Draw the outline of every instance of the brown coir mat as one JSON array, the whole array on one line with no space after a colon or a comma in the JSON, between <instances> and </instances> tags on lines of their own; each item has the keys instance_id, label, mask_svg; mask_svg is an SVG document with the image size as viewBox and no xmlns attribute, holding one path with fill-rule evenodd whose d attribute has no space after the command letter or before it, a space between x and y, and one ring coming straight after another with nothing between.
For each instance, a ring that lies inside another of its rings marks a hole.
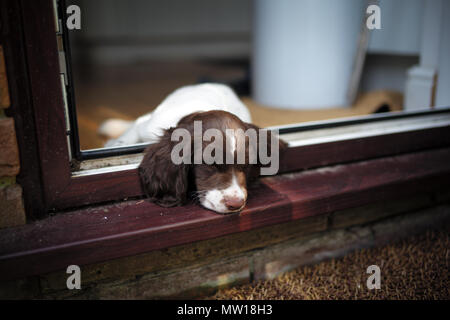
<instances>
[{"instance_id":1,"label":"brown coir mat","mask_svg":"<svg viewBox=\"0 0 450 320\"><path fill-rule=\"evenodd\" d=\"M252 284L220 291L209 299L356 299L450 299L449 264L450 234L444 231L428 231L428 233L393 244L378 248L365 249L349 254L343 258L325 261L316 265L300 267L273 280L257 282ZM380 266L381 276L381 289L368 290L366 282L369 276L366 269L372 265Z\"/></svg>"}]
</instances>

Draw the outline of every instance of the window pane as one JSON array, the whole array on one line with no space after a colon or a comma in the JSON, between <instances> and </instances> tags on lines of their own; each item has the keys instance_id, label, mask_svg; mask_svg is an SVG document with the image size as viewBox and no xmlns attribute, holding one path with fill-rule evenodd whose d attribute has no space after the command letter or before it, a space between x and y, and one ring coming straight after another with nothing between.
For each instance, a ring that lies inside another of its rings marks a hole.
<instances>
[{"instance_id":1,"label":"window pane","mask_svg":"<svg viewBox=\"0 0 450 320\"><path fill-rule=\"evenodd\" d=\"M81 30L69 31L80 144L82 150L101 148L108 139L100 129L108 119L119 119L125 122L115 122L115 134L122 133L128 122L153 110L170 93L182 86L205 82L219 82L229 84L249 108L253 123L262 127L415 109L448 104L445 98L440 98L436 75L445 61L437 54L446 38L441 36L441 24L436 22L441 11L433 1L379 1L379 16L376 10L367 14L367 0L334 1L282 0L278 1L264 0L78 0L67 3L81 7ZM427 32L439 35L424 50ZM424 65L423 58L431 59L431 64ZM376 29L378 21L379 17L381 29ZM375 29L367 29L370 23Z\"/></svg>"}]
</instances>

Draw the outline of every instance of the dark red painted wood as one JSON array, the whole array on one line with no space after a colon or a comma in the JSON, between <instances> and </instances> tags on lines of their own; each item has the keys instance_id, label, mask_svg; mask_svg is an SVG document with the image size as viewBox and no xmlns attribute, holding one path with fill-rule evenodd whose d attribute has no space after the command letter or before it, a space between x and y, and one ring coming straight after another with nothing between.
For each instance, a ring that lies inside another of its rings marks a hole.
<instances>
[{"instance_id":1,"label":"dark red painted wood","mask_svg":"<svg viewBox=\"0 0 450 320\"><path fill-rule=\"evenodd\" d=\"M286 172L304 169L314 168L336 164L375 158L442 147L450 146L450 126L391 134L347 140L311 145L295 148L291 148L280 161L280 172Z\"/></svg>"},{"instance_id":2,"label":"dark red painted wood","mask_svg":"<svg viewBox=\"0 0 450 320\"><path fill-rule=\"evenodd\" d=\"M249 190L250 199L247 208L240 214L224 216L208 211L194 204L170 209L159 207L146 201L131 201L65 213L22 227L0 231L0 279L4 280L54 271L63 269L72 264L83 265L138 254L168 247L221 236L326 213L337 210L359 206L378 201L385 201L424 192L431 192L450 185L450 148L378 159L275 177L266 178Z\"/></svg>"},{"instance_id":3,"label":"dark red painted wood","mask_svg":"<svg viewBox=\"0 0 450 320\"><path fill-rule=\"evenodd\" d=\"M16 0L2 0L0 4L0 41L4 50L7 73L11 100L11 104L10 108L6 110L7 115L12 115L14 118L20 155L21 165L21 169L17 180L23 188L23 194L25 198L25 208L29 218L39 218L46 209L42 187L38 141L32 106L32 102L28 68L27 63L21 11L20 10L20 2Z\"/></svg>"},{"instance_id":4,"label":"dark red painted wood","mask_svg":"<svg viewBox=\"0 0 450 320\"><path fill-rule=\"evenodd\" d=\"M280 173L312 168L385 156L450 145L450 125L449 127L437 128L358 139L348 140L289 149L280 160ZM52 208L59 209L84 205L139 196L143 194L136 169L114 173L71 179L66 188L61 190L52 204Z\"/></svg>"},{"instance_id":5,"label":"dark red painted wood","mask_svg":"<svg viewBox=\"0 0 450 320\"><path fill-rule=\"evenodd\" d=\"M38 0L32 1L20 0L24 33L24 40L26 44L27 61L32 97L32 107L34 114L38 140L42 183L46 205L49 209L62 192L67 188L71 181L70 164L66 133L64 109L60 74L53 4L52 0Z\"/></svg>"}]
</instances>

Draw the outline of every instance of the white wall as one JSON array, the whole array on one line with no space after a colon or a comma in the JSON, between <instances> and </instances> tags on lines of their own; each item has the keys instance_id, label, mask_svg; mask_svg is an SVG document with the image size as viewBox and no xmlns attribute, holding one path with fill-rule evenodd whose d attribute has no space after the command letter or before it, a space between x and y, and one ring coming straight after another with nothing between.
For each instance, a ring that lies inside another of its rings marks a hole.
<instances>
[{"instance_id":1,"label":"white wall","mask_svg":"<svg viewBox=\"0 0 450 320\"><path fill-rule=\"evenodd\" d=\"M72 0L82 8L82 31L71 32L77 37L86 53L97 63L131 63L141 60L156 58L192 59L205 57L214 58L223 58L250 57L252 49L254 2L262 0ZM440 0L380 0L382 15L382 30L373 30L368 49L369 56L363 76L361 89L365 91L377 89L403 90L407 70L421 53L421 65L427 65L427 61L433 61L433 66L441 68L437 93L438 104L448 104L449 73L443 71L448 69L450 53L448 49L448 21L446 21L446 33L439 36L439 42L431 36L437 34L432 32L426 37L422 37L423 29L434 27L423 24L426 5ZM445 6L440 12L448 11L450 1L444 0ZM434 45L440 45L437 50L423 50L423 47L429 48ZM439 24L439 20L432 17L429 21ZM308 46L307 39L299 45ZM309 15L305 13L302 19L307 20ZM314 37L314 30L310 29L310 36ZM281 33L279 37L290 36ZM444 47L440 47L442 37ZM324 38L326 42L334 39ZM443 54L437 55L441 49ZM359 0L365 4L366 0ZM320 26L320 21L315 22Z\"/></svg>"},{"instance_id":2,"label":"white wall","mask_svg":"<svg viewBox=\"0 0 450 320\"><path fill-rule=\"evenodd\" d=\"M405 106L407 110L426 109L432 107L437 107L450 106L450 2L447 0L426 0L423 15L423 24L420 51L420 62L416 65L409 69L405 92Z\"/></svg>"},{"instance_id":3,"label":"white wall","mask_svg":"<svg viewBox=\"0 0 450 320\"><path fill-rule=\"evenodd\" d=\"M347 92L360 30L365 10L364 5L366 1L356 0L347 0L343 1L327 0L318 1L314 0L260 0L255 5L254 49L252 57L253 69L253 93L256 101L269 106L298 109L321 108L333 106L347 106Z\"/></svg>"},{"instance_id":4,"label":"white wall","mask_svg":"<svg viewBox=\"0 0 450 320\"><path fill-rule=\"evenodd\" d=\"M376 90L392 90L402 92L404 91L405 83L407 79L407 70L419 62L419 56L390 55L380 54L369 54L366 58L363 75L362 75L360 87L360 91L365 92Z\"/></svg>"},{"instance_id":5,"label":"white wall","mask_svg":"<svg viewBox=\"0 0 450 320\"><path fill-rule=\"evenodd\" d=\"M438 74L437 76L438 82L436 94L436 101L435 105L438 107L450 107L450 1L444 1L442 9L442 23L439 56Z\"/></svg>"},{"instance_id":6,"label":"white wall","mask_svg":"<svg viewBox=\"0 0 450 320\"><path fill-rule=\"evenodd\" d=\"M381 11L382 29L372 31L371 38L369 42L368 51L370 53L399 54L402 55L418 55L420 50L424 4L424 0L380 0L379 4Z\"/></svg>"},{"instance_id":7,"label":"white wall","mask_svg":"<svg viewBox=\"0 0 450 320\"><path fill-rule=\"evenodd\" d=\"M73 32L84 48L88 48L91 56L96 62L107 63L127 63L137 60L152 58L185 58L208 56L214 57L249 56L251 40L251 23L252 0L93 0L75 0L71 2L80 5L82 13L82 30Z\"/></svg>"}]
</instances>

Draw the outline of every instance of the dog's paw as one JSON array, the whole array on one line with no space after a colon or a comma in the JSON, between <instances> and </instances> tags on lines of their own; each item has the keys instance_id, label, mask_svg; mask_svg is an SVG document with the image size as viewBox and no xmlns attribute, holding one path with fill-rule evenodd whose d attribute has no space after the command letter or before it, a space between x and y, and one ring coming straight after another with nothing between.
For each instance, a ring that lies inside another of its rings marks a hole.
<instances>
[{"instance_id":1,"label":"dog's paw","mask_svg":"<svg viewBox=\"0 0 450 320\"><path fill-rule=\"evenodd\" d=\"M128 129L129 129L133 122L131 121L124 120L120 119L108 119L101 124L98 130L98 134L101 136L112 139L116 139L120 136Z\"/></svg>"},{"instance_id":2,"label":"dog's paw","mask_svg":"<svg viewBox=\"0 0 450 320\"><path fill-rule=\"evenodd\" d=\"M127 145L124 141L117 139L112 139L108 141L107 141L104 146L105 148L118 147L124 146Z\"/></svg>"}]
</instances>

